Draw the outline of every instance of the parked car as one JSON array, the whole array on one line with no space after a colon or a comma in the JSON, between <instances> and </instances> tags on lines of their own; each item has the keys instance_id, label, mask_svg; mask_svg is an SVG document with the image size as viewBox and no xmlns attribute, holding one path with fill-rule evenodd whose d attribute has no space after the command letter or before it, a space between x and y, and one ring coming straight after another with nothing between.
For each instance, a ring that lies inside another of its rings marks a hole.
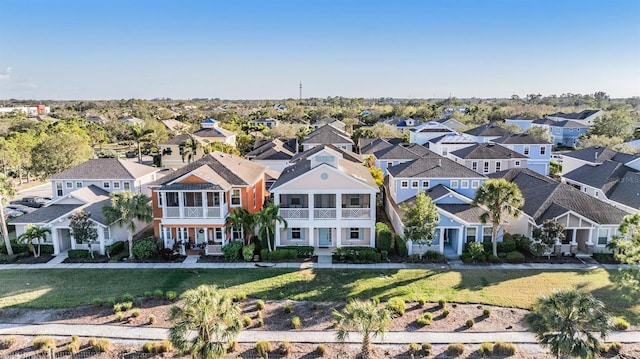
<instances>
[{"instance_id":1,"label":"parked car","mask_svg":"<svg viewBox=\"0 0 640 359\"><path fill-rule=\"evenodd\" d=\"M136 158L138 154L136 150L130 150L125 153L125 157L128 158Z\"/></svg>"},{"instance_id":2,"label":"parked car","mask_svg":"<svg viewBox=\"0 0 640 359\"><path fill-rule=\"evenodd\" d=\"M35 210L35 209L21 205L15 204L11 204L5 207L6 210L10 210L18 212L20 212L23 214L29 213Z\"/></svg>"},{"instance_id":3,"label":"parked car","mask_svg":"<svg viewBox=\"0 0 640 359\"><path fill-rule=\"evenodd\" d=\"M39 208L46 204L46 199L45 201L42 197L34 196L29 196L27 197L23 197L22 199L18 199L10 202L10 204L13 204L22 205L35 208Z\"/></svg>"},{"instance_id":4,"label":"parked car","mask_svg":"<svg viewBox=\"0 0 640 359\"><path fill-rule=\"evenodd\" d=\"M18 217L24 214L24 213L19 211L7 208L5 208L4 211L4 215L6 220Z\"/></svg>"}]
</instances>

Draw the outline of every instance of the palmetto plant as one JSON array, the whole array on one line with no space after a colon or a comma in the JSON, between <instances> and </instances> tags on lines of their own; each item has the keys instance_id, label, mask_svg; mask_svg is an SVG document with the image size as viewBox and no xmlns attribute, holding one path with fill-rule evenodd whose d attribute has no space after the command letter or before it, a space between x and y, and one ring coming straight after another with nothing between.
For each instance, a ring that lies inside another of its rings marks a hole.
<instances>
[{"instance_id":1,"label":"palmetto plant","mask_svg":"<svg viewBox=\"0 0 640 359\"><path fill-rule=\"evenodd\" d=\"M286 230L288 224L283 217L279 215L280 206L272 203L267 203L263 209L255 215L257 216L256 221L260 229L259 230L260 235L265 237L267 241L268 250L272 251L271 239L275 232L275 222L279 222L283 224Z\"/></svg>"},{"instance_id":2,"label":"palmetto plant","mask_svg":"<svg viewBox=\"0 0 640 359\"><path fill-rule=\"evenodd\" d=\"M153 219L152 214L152 209L149 203L150 201L149 197L141 193L135 193L128 191L119 191L110 193L111 202L111 206L103 206L102 211L105 218L109 224L116 223L121 227L127 227L130 259L133 258L133 235L136 228L136 221L149 222Z\"/></svg>"},{"instance_id":3,"label":"palmetto plant","mask_svg":"<svg viewBox=\"0 0 640 359\"><path fill-rule=\"evenodd\" d=\"M28 225L25 232L18 237L18 241L22 243L26 243L31 251L32 251L35 257L39 257L42 242L46 239L46 235L52 231L48 228L44 227L40 227L33 225Z\"/></svg>"},{"instance_id":4,"label":"palmetto plant","mask_svg":"<svg viewBox=\"0 0 640 359\"><path fill-rule=\"evenodd\" d=\"M131 127L131 135L136 143L137 147L138 163L142 163L141 157L141 153L142 143L148 140L149 135L153 133L154 131L150 129L146 129L139 125L140 124L136 124Z\"/></svg>"},{"instance_id":5,"label":"palmetto plant","mask_svg":"<svg viewBox=\"0 0 640 359\"><path fill-rule=\"evenodd\" d=\"M379 336L383 336L391 322L392 318L391 312L385 308L377 308L376 304L372 301L353 300L347 304L345 308L341 311L334 311L333 316L336 323L336 336L338 340L344 341L348 338L350 330L359 333L363 339L360 356L364 359L369 359L370 353L371 339Z\"/></svg>"}]
</instances>

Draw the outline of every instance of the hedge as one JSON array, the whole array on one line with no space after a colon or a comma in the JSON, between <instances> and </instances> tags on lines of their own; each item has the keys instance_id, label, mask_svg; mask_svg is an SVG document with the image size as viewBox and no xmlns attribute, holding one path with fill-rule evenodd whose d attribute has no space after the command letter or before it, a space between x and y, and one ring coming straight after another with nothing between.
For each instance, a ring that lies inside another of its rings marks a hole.
<instances>
[{"instance_id":1,"label":"hedge","mask_svg":"<svg viewBox=\"0 0 640 359\"><path fill-rule=\"evenodd\" d=\"M117 241L110 245L106 246L105 247L105 253L109 256L117 255L123 251L125 247L125 242L123 241Z\"/></svg>"},{"instance_id":2,"label":"hedge","mask_svg":"<svg viewBox=\"0 0 640 359\"><path fill-rule=\"evenodd\" d=\"M227 244L221 247L222 252L224 257L226 261L232 262L236 261L240 258L240 254L242 246L242 242L238 241L232 241Z\"/></svg>"},{"instance_id":3,"label":"hedge","mask_svg":"<svg viewBox=\"0 0 640 359\"><path fill-rule=\"evenodd\" d=\"M513 251L508 253L507 252L506 261L509 263L524 263L525 261L525 256L521 253L517 251Z\"/></svg>"},{"instance_id":4,"label":"hedge","mask_svg":"<svg viewBox=\"0 0 640 359\"><path fill-rule=\"evenodd\" d=\"M393 235L390 229L386 224L381 222L377 222L375 226L376 226L376 248L380 251L384 250L389 251L391 248L392 239Z\"/></svg>"},{"instance_id":5,"label":"hedge","mask_svg":"<svg viewBox=\"0 0 640 359\"><path fill-rule=\"evenodd\" d=\"M72 259L85 258L89 258L90 256L90 254L88 250L80 249L75 249L77 250L71 249L69 249L68 252L68 258Z\"/></svg>"},{"instance_id":6,"label":"hedge","mask_svg":"<svg viewBox=\"0 0 640 359\"><path fill-rule=\"evenodd\" d=\"M394 237L397 254L401 257L405 257L408 256L408 251L407 247L406 242L401 236L397 235L394 236Z\"/></svg>"},{"instance_id":7,"label":"hedge","mask_svg":"<svg viewBox=\"0 0 640 359\"><path fill-rule=\"evenodd\" d=\"M280 249L295 250L297 253L297 257L300 258L309 258L313 256L315 249L313 246L282 246L277 248Z\"/></svg>"},{"instance_id":8,"label":"hedge","mask_svg":"<svg viewBox=\"0 0 640 359\"><path fill-rule=\"evenodd\" d=\"M275 250L270 252L269 253L268 249L261 249L260 254L262 260L273 261L287 260L296 259L299 253L294 249L289 249L279 248Z\"/></svg>"}]
</instances>

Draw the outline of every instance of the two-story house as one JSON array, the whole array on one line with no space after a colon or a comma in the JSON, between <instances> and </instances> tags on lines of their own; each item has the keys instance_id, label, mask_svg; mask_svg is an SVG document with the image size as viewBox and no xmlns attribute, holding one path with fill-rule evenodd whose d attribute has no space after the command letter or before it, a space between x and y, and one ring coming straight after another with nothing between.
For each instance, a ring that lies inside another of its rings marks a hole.
<instances>
[{"instance_id":1,"label":"two-story house","mask_svg":"<svg viewBox=\"0 0 640 359\"><path fill-rule=\"evenodd\" d=\"M589 127L593 126L595 120L603 115L603 112L600 110L585 110L575 113L567 113L559 112L545 116L548 118L555 121L563 121L570 120L581 124Z\"/></svg>"},{"instance_id":2,"label":"two-story house","mask_svg":"<svg viewBox=\"0 0 640 359\"><path fill-rule=\"evenodd\" d=\"M270 117L266 117L268 118L260 118L252 121L252 125L255 126L264 126L270 129L278 126L279 122L278 120Z\"/></svg>"},{"instance_id":3,"label":"two-story house","mask_svg":"<svg viewBox=\"0 0 640 359\"><path fill-rule=\"evenodd\" d=\"M505 124L509 125L510 124L515 125L522 129L522 131L526 131L530 128L532 124L535 119L528 118L521 115L515 115L513 116L505 119Z\"/></svg>"},{"instance_id":4,"label":"two-story house","mask_svg":"<svg viewBox=\"0 0 640 359\"><path fill-rule=\"evenodd\" d=\"M500 145L527 157L526 167L545 176L549 176L552 144L533 135L532 134L509 134L490 141Z\"/></svg>"},{"instance_id":5,"label":"two-story house","mask_svg":"<svg viewBox=\"0 0 640 359\"><path fill-rule=\"evenodd\" d=\"M245 237L241 231L227 232L225 225L229 213L235 208L243 208L252 213L262 210L266 194L265 181L266 167L234 155L213 152L200 159L181 168L150 184L152 192L154 235L161 238L166 248L171 248L177 242L204 247L207 254L221 254L221 246L231 240L240 240Z\"/></svg>"},{"instance_id":6,"label":"two-story house","mask_svg":"<svg viewBox=\"0 0 640 359\"><path fill-rule=\"evenodd\" d=\"M334 146L322 146L305 153L287 168L282 173L271 188L274 203L280 206L280 215L288 222L286 227L276 222L275 246L304 245L330 249L347 246L375 246L376 194L379 190L368 169L362 165L361 161L355 161L344 151Z\"/></svg>"},{"instance_id":7,"label":"two-story house","mask_svg":"<svg viewBox=\"0 0 640 359\"><path fill-rule=\"evenodd\" d=\"M579 142L580 137L586 134L589 128L587 125L571 120L565 120L559 121L547 118L532 121L531 126L537 126L549 129L553 137L553 144L556 146L575 147Z\"/></svg>"},{"instance_id":8,"label":"two-story house","mask_svg":"<svg viewBox=\"0 0 640 359\"><path fill-rule=\"evenodd\" d=\"M475 142L480 143L486 143L492 140L511 133L510 131L502 127L496 122L490 122L490 123L479 126L468 130L463 133L472 138Z\"/></svg>"},{"instance_id":9,"label":"two-story house","mask_svg":"<svg viewBox=\"0 0 640 359\"><path fill-rule=\"evenodd\" d=\"M245 158L268 167L270 169L275 171L282 172L288 165L293 158L298 152L298 144L297 139L263 139L259 138L255 141L253 150L245 155Z\"/></svg>"},{"instance_id":10,"label":"two-story house","mask_svg":"<svg viewBox=\"0 0 640 359\"><path fill-rule=\"evenodd\" d=\"M331 144L346 150L349 151L353 151L354 142L348 134L342 130L339 129L330 124L328 124L317 129L305 137L306 138L302 141L303 151L307 151L312 148L318 146Z\"/></svg>"},{"instance_id":11,"label":"two-story house","mask_svg":"<svg viewBox=\"0 0 640 359\"><path fill-rule=\"evenodd\" d=\"M454 131L456 131L460 132L466 129L466 125L465 125L459 121L453 118L440 118L442 119L433 120L436 122L446 126Z\"/></svg>"},{"instance_id":12,"label":"two-story house","mask_svg":"<svg viewBox=\"0 0 640 359\"><path fill-rule=\"evenodd\" d=\"M319 119L312 124L311 127L315 130L317 130L328 125L339 130L343 132L346 131L346 124L343 122L335 118L325 117L320 119Z\"/></svg>"},{"instance_id":13,"label":"two-story house","mask_svg":"<svg viewBox=\"0 0 640 359\"><path fill-rule=\"evenodd\" d=\"M450 152L449 157L457 163L461 164L474 171L485 175L490 173L497 172L513 168L527 167L528 159L526 156L505 147L492 143L479 143L474 145Z\"/></svg>"},{"instance_id":14,"label":"two-story house","mask_svg":"<svg viewBox=\"0 0 640 359\"><path fill-rule=\"evenodd\" d=\"M428 121L416 127L412 128L409 132L409 143L415 143L421 145L425 144L430 140L434 138L439 137L443 135L456 132L444 124L439 123L435 121Z\"/></svg>"},{"instance_id":15,"label":"two-story house","mask_svg":"<svg viewBox=\"0 0 640 359\"><path fill-rule=\"evenodd\" d=\"M444 157L448 157L450 152L471 146L477 143L474 139L464 134L460 134L456 132L452 132L442 136L431 139L427 144L429 149L433 152Z\"/></svg>"},{"instance_id":16,"label":"two-story house","mask_svg":"<svg viewBox=\"0 0 640 359\"><path fill-rule=\"evenodd\" d=\"M434 156L434 153L425 147L414 143L400 143L398 144L389 146L375 151L371 153L364 153L375 158L375 166L383 171L385 176L389 167L412 160L424 157Z\"/></svg>"}]
</instances>

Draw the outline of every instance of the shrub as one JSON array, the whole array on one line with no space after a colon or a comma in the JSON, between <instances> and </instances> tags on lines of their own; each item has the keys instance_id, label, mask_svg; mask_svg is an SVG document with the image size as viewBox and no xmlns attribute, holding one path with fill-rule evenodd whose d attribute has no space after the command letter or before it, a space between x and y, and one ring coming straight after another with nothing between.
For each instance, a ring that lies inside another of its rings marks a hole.
<instances>
[{"instance_id":1,"label":"shrub","mask_svg":"<svg viewBox=\"0 0 640 359\"><path fill-rule=\"evenodd\" d=\"M516 354L517 350L515 344L511 343L500 342L496 342L493 347L493 354L496 356L511 356Z\"/></svg>"},{"instance_id":2,"label":"shrub","mask_svg":"<svg viewBox=\"0 0 640 359\"><path fill-rule=\"evenodd\" d=\"M406 242L402 237L398 235L394 235L394 239L397 253L400 257L407 257L408 255L408 251L407 247Z\"/></svg>"},{"instance_id":3,"label":"shrub","mask_svg":"<svg viewBox=\"0 0 640 359\"><path fill-rule=\"evenodd\" d=\"M119 322L123 321L124 317L123 313L119 312L117 312L116 315L116 320Z\"/></svg>"},{"instance_id":4,"label":"shrub","mask_svg":"<svg viewBox=\"0 0 640 359\"><path fill-rule=\"evenodd\" d=\"M259 300L256 302L256 306L258 310L263 310L265 307L265 302L263 300Z\"/></svg>"},{"instance_id":5,"label":"shrub","mask_svg":"<svg viewBox=\"0 0 640 359\"><path fill-rule=\"evenodd\" d=\"M498 242L497 245L498 252L502 252L507 253L511 252L516 251L516 243L513 241L506 241L506 240L502 242Z\"/></svg>"},{"instance_id":6,"label":"shrub","mask_svg":"<svg viewBox=\"0 0 640 359\"><path fill-rule=\"evenodd\" d=\"M524 263L525 261L525 256L521 253L517 251L507 252L506 261L509 263Z\"/></svg>"},{"instance_id":7,"label":"shrub","mask_svg":"<svg viewBox=\"0 0 640 359\"><path fill-rule=\"evenodd\" d=\"M164 296L164 292L161 290L157 289L153 291L153 296L157 299L162 299Z\"/></svg>"},{"instance_id":8,"label":"shrub","mask_svg":"<svg viewBox=\"0 0 640 359\"><path fill-rule=\"evenodd\" d=\"M138 240L133 243L133 247L132 249L134 256L140 260L145 260L157 255L158 249L156 245L153 241L144 239L145 240Z\"/></svg>"},{"instance_id":9,"label":"shrub","mask_svg":"<svg viewBox=\"0 0 640 359\"><path fill-rule=\"evenodd\" d=\"M501 262L500 257L496 256L495 256L491 254L487 258L490 263L495 264L499 263Z\"/></svg>"},{"instance_id":10,"label":"shrub","mask_svg":"<svg viewBox=\"0 0 640 359\"><path fill-rule=\"evenodd\" d=\"M446 355L448 356L455 357L459 356L463 354L465 350L464 345L460 343L455 343L449 345L446 350Z\"/></svg>"},{"instance_id":11,"label":"shrub","mask_svg":"<svg viewBox=\"0 0 640 359\"><path fill-rule=\"evenodd\" d=\"M234 301L238 302L246 300L247 296L248 295L244 292L239 292L234 294Z\"/></svg>"},{"instance_id":12,"label":"shrub","mask_svg":"<svg viewBox=\"0 0 640 359\"><path fill-rule=\"evenodd\" d=\"M469 319L465 322L465 326L468 328L472 328L475 323L474 319Z\"/></svg>"},{"instance_id":13,"label":"shrub","mask_svg":"<svg viewBox=\"0 0 640 359\"><path fill-rule=\"evenodd\" d=\"M328 352L327 347L323 344L319 344L316 349L316 350L321 357L324 357L327 353Z\"/></svg>"},{"instance_id":14,"label":"shrub","mask_svg":"<svg viewBox=\"0 0 640 359\"><path fill-rule=\"evenodd\" d=\"M418 301L418 303L422 306L424 306L425 305L427 301L426 298L420 298Z\"/></svg>"},{"instance_id":15,"label":"shrub","mask_svg":"<svg viewBox=\"0 0 640 359\"><path fill-rule=\"evenodd\" d=\"M473 259L471 255L467 252L463 252L460 257L463 263L468 264L472 263L473 261Z\"/></svg>"},{"instance_id":16,"label":"shrub","mask_svg":"<svg viewBox=\"0 0 640 359\"><path fill-rule=\"evenodd\" d=\"M35 350L43 350L54 349L56 348L56 344L54 339L50 337L41 336L35 337L32 342L32 344Z\"/></svg>"},{"instance_id":17,"label":"shrub","mask_svg":"<svg viewBox=\"0 0 640 359\"><path fill-rule=\"evenodd\" d=\"M467 251L471 256L472 259L478 259L479 255L484 255L485 252L483 244L478 242L469 242L466 247Z\"/></svg>"},{"instance_id":18,"label":"shrub","mask_svg":"<svg viewBox=\"0 0 640 359\"><path fill-rule=\"evenodd\" d=\"M263 327L264 325L264 320L263 318L259 318L257 321L257 323L259 327Z\"/></svg>"},{"instance_id":19,"label":"shrub","mask_svg":"<svg viewBox=\"0 0 640 359\"><path fill-rule=\"evenodd\" d=\"M291 307L289 303L286 303L284 306L284 311L286 314L290 314L292 311Z\"/></svg>"},{"instance_id":20,"label":"shrub","mask_svg":"<svg viewBox=\"0 0 640 359\"><path fill-rule=\"evenodd\" d=\"M281 343L278 349L281 355L286 356L290 354L292 350L292 345L289 341L285 341Z\"/></svg>"},{"instance_id":21,"label":"shrub","mask_svg":"<svg viewBox=\"0 0 640 359\"><path fill-rule=\"evenodd\" d=\"M142 351L145 353L154 353L155 349L155 347L154 343L150 342L145 342L142 347Z\"/></svg>"},{"instance_id":22,"label":"shrub","mask_svg":"<svg viewBox=\"0 0 640 359\"><path fill-rule=\"evenodd\" d=\"M243 247L242 250L242 255L244 260L248 262L252 261L253 259L255 248L255 244L251 243L252 244Z\"/></svg>"},{"instance_id":23,"label":"shrub","mask_svg":"<svg viewBox=\"0 0 640 359\"><path fill-rule=\"evenodd\" d=\"M256 342L256 349L258 356L265 357L263 356L268 355L268 353L272 351L272 346L270 342L266 341L260 341Z\"/></svg>"},{"instance_id":24,"label":"shrub","mask_svg":"<svg viewBox=\"0 0 640 359\"><path fill-rule=\"evenodd\" d=\"M92 304L94 307L98 307L102 306L103 302L101 298L93 298L92 300Z\"/></svg>"},{"instance_id":25,"label":"shrub","mask_svg":"<svg viewBox=\"0 0 640 359\"><path fill-rule=\"evenodd\" d=\"M105 254L109 257L119 254L123 252L125 247L125 242L123 241L117 241L112 244L107 246L105 246Z\"/></svg>"},{"instance_id":26,"label":"shrub","mask_svg":"<svg viewBox=\"0 0 640 359\"><path fill-rule=\"evenodd\" d=\"M514 243L515 241L516 250L526 255L533 255L535 252L532 240L527 237L523 235L515 234L517 235L513 235Z\"/></svg>"},{"instance_id":27,"label":"shrub","mask_svg":"<svg viewBox=\"0 0 640 359\"><path fill-rule=\"evenodd\" d=\"M94 337L90 337L88 340L88 345L92 347L97 344L97 339Z\"/></svg>"},{"instance_id":28,"label":"shrub","mask_svg":"<svg viewBox=\"0 0 640 359\"><path fill-rule=\"evenodd\" d=\"M230 341L227 348L227 352L235 352L239 350L239 343L236 341Z\"/></svg>"},{"instance_id":29,"label":"shrub","mask_svg":"<svg viewBox=\"0 0 640 359\"><path fill-rule=\"evenodd\" d=\"M108 352L111 348L111 343L109 339L102 338L102 339L97 340L97 341L93 346L93 350L97 352Z\"/></svg>"},{"instance_id":30,"label":"shrub","mask_svg":"<svg viewBox=\"0 0 640 359\"><path fill-rule=\"evenodd\" d=\"M122 303L118 303L113 305L113 311L114 313L118 313L122 311Z\"/></svg>"},{"instance_id":31,"label":"shrub","mask_svg":"<svg viewBox=\"0 0 640 359\"><path fill-rule=\"evenodd\" d=\"M421 346L417 343L410 343L409 346L409 352L413 354L415 354L419 352L421 348Z\"/></svg>"},{"instance_id":32,"label":"shrub","mask_svg":"<svg viewBox=\"0 0 640 359\"><path fill-rule=\"evenodd\" d=\"M252 322L252 321L251 317L247 316L245 316L242 318L242 322L244 327L248 327L251 326Z\"/></svg>"},{"instance_id":33,"label":"shrub","mask_svg":"<svg viewBox=\"0 0 640 359\"><path fill-rule=\"evenodd\" d=\"M308 258L313 257L313 256L315 249L313 246L282 246L278 248L281 249L292 250L296 252L296 256L299 258Z\"/></svg>"},{"instance_id":34,"label":"shrub","mask_svg":"<svg viewBox=\"0 0 640 359\"><path fill-rule=\"evenodd\" d=\"M422 351L426 354L424 355L429 355L432 349L432 347L431 343L423 343L421 347Z\"/></svg>"},{"instance_id":35,"label":"shrub","mask_svg":"<svg viewBox=\"0 0 640 359\"><path fill-rule=\"evenodd\" d=\"M481 356L489 356L493 354L493 352L494 344L490 342L483 342L479 347L478 351Z\"/></svg>"},{"instance_id":36,"label":"shrub","mask_svg":"<svg viewBox=\"0 0 640 359\"><path fill-rule=\"evenodd\" d=\"M133 303L131 302L123 302L125 303L120 303L122 310L123 311L127 311L133 308Z\"/></svg>"},{"instance_id":37,"label":"shrub","mask_svg":"<svg viewBox=\"0 0 640 359\"><path fill-rule=\"evenodd\" d=\"M66 252L68 252L68 258L72 259L76 259L89 258L90 256L90 254L88 250L84 250L78 249L79 250L70 249Z\"/></svg>"},{"instance_id":38,"label":"shrub","mask_svg":"<svg viewBox=\"0 0 640 359\"><path fill-rule=\"evenodd\" d=\"M446 301L445 299L439 299L438 303L440 308L444 308L445 307L447 302Z\"/></svg>"},{"instance_id":39,"label":"shrub","mask_svg":"<svg viewBox=\"0 0 640 359\"><path fill-rule=\"evenodd\" d=\"M390 298L386 306L392 313L398 316L403 316L405 312L405 302L402 298L394 297L395 298Z\"/></svg>"},{"instance_id":40,"label":"shrub","mask_svg":"<svg viewBox=\"0 0 640 359\"><path fill-rule=\"evenodd\" d=\"M231 262L238 261L240 257L240 254L242 246L242 242L238 241L232 241L227 244L221 247L222 252L224 257L226 261Z\"/></svg>"},{"instance_id":41,"label":"shrub","mask_svg":"<svg viewBox=\"0 0 640 359\"><path fill-rule=\"evenodd\" d=\"M430 325L433 318L433 317L432 313L427 312L416 320L417 324L421 325L422 326Z\"/></svg>"},{"instance_id":42,"label":"shrub","mask_svg":"<svg viewBox=\"0 0 640 359\"><path fill-rule=\"evenodd\" d=\"M487 318L490 317L491 313L491 310L487 308L486 307L483 311L483 316Z\"/></svg>"},{"instance_id":43,"label":"shrub","mask_svg":"<svg viewBox=\"0 0 640 359\"><path fill-rule=\"evenodd\" d=\"M613 320L613 328L616 330L621 331L629 329L630 325L630 324L625 318L621 317L615 317Z\"/></svg>"},{"instance_id":44,"label":"shrub","mask_svg":"<svg viewBox=\"0 0 640 359\"><path fill-rule=\"evenodd\" d=\"M133 302L134 300L134 299L133 295L127 293L122 296L122 302Z\"/></svg>"},{"instance_id":45,"label":"shrub","mask_svg":"<svg viewBox=\"0 0 640 359\"><path fill-rule=\"evenodd\" d=\"M391 248L391 243L393 234L390 229L386 224L381 222L377 222L375 226L376 232L376 247L379 251L383 251L383 250L388 252Z\"/></svg>"},{"instance_id":46,"label":"shrub","mask_svg":"<svg viewBox=\"0 0 640 359\"><path fill-rule=\"evenodd\" d=\"M80 351L80 347L81 345L78 336L74 335L73 337L72 335L71 341L67 344L66 349L69 352L73 354L75 354L79 352Z\"/></svg>"},{"instance_id":47,"label":"shrub","mask_svg":"<svg viewBox=\"0 0 640 359\"><path fill-rule=\"evenodd\" d=\"M156 321L156 319L155 315L151 314L148 319L148 324L153 325Z\"/></svg>"},{"instance_id":48,"label":"shrub","mask_svg":"<svg viewBox=\"0 0 640 359\"><path fill-rule=\"evenodd\" d=\"M11 335L12 336L7 336L0 339L0 349L9 349L14 346L17 342L17 338L15 336Z\"/></svg>"},{"instance_id":49,"label":"shrub","mask_svg":"<svg viewBox=\"0 0 640 359\"><path fill-rule=\"evenodd\" d=\"M139 317L140 313L141 312L137 309L136 309L131 312L131 316L135 318Z\"/></svg>"},{"instance_id":50,"label":"shrub","mask_svg":"<svg viewBox=\"0 0 640 359\"><path fill-rule=\"evenodd\" d=\"M291 325L293 329L299 329L301 326L301 321L299 317L297 316L292 318Z\"/></svg>"},{"instance_id":51,"label":"shrub","mask_svg":"<svg viewBox=\"0 0 640 359\"><path fill-rule=\"evenodd\" d=\"M609 346L608 351L616 355L620 353L622 350L622 344L617 342L614 342Z\"/></svg>"},{"instance_id":52,"label":"shrub","mask_svg":"<svg viewBox=\"0 0 640 359\"><path fill-rule=\"evenodd\" d=\"M441 253L436 251L428 250L423 254L423 259L429 262L444 262L445 258L444 254Z\"/></svg>"},{"instance_id":53,"label":"shrub","mask_svg":"<svg viewBox=\"0 0 640 359\"><path fill-rule=\"evenodd\" d=\"M145 291L143 295L144 295L145 298L149 298L153 297L153 292L151 291Z\"/></svg>"},{"instance_id":54,"label":"shrub","mask_svg":"<svg viewBox=\"0 0 640 359\"><path fill-rule=\"evenodd\" d=\"M388 259L388 251L386 250L382 250L380 251L381 261L387 261Z\"/></svg>"},{"instance_id":55,"label":"shrub","mask_svg":"<svg viewBox=\"0 0 640 359\"><path fill-rule=\"evenodd\" d=\"M167 291L165 294L166 299L170 301L175 301L177 298L177 293L174 291Z\"/></svg>"},{"instance_id":56,"label":"shrub","mask_svg":"<svg viewBox=\"0 0 640 359\"><path fill-rule=\"evenodd\" d=\"M444 317L447 317L450 313L449 309L444 309L442 313L443 318Z\"/></svg>"}]
</instances>

